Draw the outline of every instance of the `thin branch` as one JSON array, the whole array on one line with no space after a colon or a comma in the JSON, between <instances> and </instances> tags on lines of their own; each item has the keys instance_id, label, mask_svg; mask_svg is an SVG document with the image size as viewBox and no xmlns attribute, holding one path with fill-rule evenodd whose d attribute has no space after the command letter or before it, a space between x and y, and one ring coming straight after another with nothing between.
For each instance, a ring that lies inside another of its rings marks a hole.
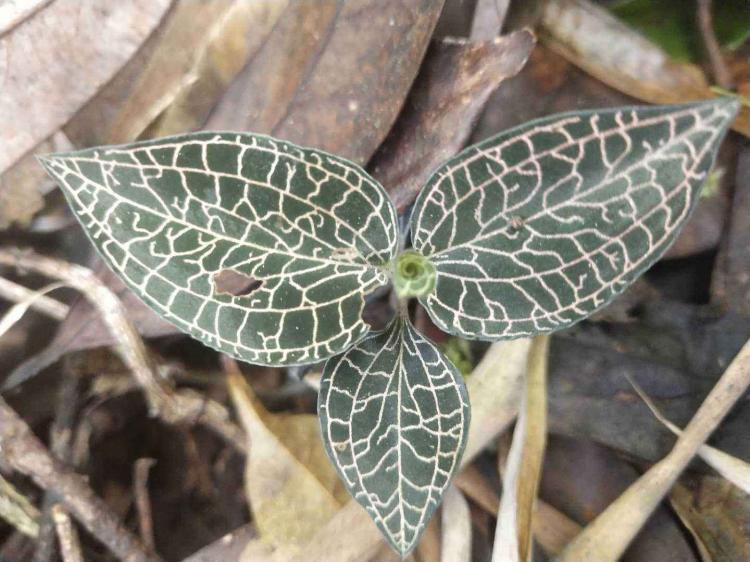
<instances>
[{"instance_id":1,"label":"thin branch","mask_svg":"<svg viewBox=\"0 0 750 562\"><path fill-rule=\"evenodd\" d=\"M126 365L131 369L135 378L144 390L152 412L157 413L169 398L169 393L165 386L156 379L150 359L137 332L128 319L122 304L113 292L100 281L92 271L85 267L14 248L2 248L0 252L0 264L31 271L60 280L82 292L101 313L106 324L120 344L118 351Z\"/></svg>"},{"instance_id":2,"label":"thin branch","mask_svg":"<svg viewBox=\"0 0 750 562\"><path fill-rule=\"evenodd\" d=\"M750 340L748 340L733 360L684 430L669 454L654 465L578 535L568 546L559 559L560 562L577 562L583 560L595 560L606 562L618 560L629 544L667 494L679 476L729 411L750 386Z\"/></svg>"},{"instance_id":3,"label":"thin branch","mask_svg":"<svg viewBox=\"0 0 750 562\"><path fill-rule=\"evenodd\" d=\"M147 553L138 539L123 526L117 517L101 499L95 495L84 479L54 457L38 439L27 425L0 396L0 449L6 462L15 470L29 477L44 490L54 493L60 501L79 521L87 530L109 548L116 556L127 562L154 562L160 560L157 556Z\"/></svg>"},{"instance_id":4,"label":"thin branch","mask_svg":"<svg viewBox=\"0 0 750 562\"><path fill-rule=\"evenodd\" d=\"M136 461L134 467L133 482L135 501L138 514L140 536L147 549L152 552L156 552L151 505L148 489L148 479L150 470L156 461L151 458L141 458Z\"/></svg>"},{"instance_id":5,"label":"thin branch","mask_svg":"<svg viewBox=\"0 0 750 562\"><path fill-rule=\"evenodd\" d=\"M57 397L57 401L54 419L50 429L51 452L59 460L69 465L75 466L72 462L72 447L73 433L79 399L79 391L78 378L66 369L62 375ZM44 515L41 522L39 536L37 540L34 555L33 562L50 562L55 557L56 529L52 514L52 508L57 504L57 500L52 493L46 491L43 504Z\"/></svg>"},{"instance_id":6,"label":"thin branch","mask_svg":"<svg viewBox=\"0 0 750 562\"><path fill-rule=\"evenodd\" d=\"M45 295L35 297L30 306L33 309L59 321L64 320L68 313L69 307L65 304ZM23 302L34 297L35 291L0 276L0 299L16 303Z\"/></svg>"},{"instance_id":7,"label":"thin branch","mask_svg":"<svg viewBox=\"0 0 750 562\"><path fill-rule=\"evenodd\" d=\"M60 280L83 293L100 312L104 321L120 344L116 349L145 394L151 413L168 423L201 423L222 437L240 451L245 451L244 433L231 421L228 410L219 403L205 398L198 393L187 389L177 392L162 378L158 377L152 361L139 334L128 318L124 307L115 294L88 268L40 255L31 251L14 248L0 248L0 264L31 271Z\"/></svg>"},{"instance_id":8,"label":"thin branch","mask_svg":"<svg viewBox=\"0 0 750 562\"><path fill-rule=\"evenodd\" d=\"M732 75L723 57L720 45L716 37L713 26L711 6L712 0L698 0L697 20L699 28L708 57L713 76L717 84L723 88L731 89L733 85Z\"/></svg>"},{"instance_id":9,"label":"thin branch","mask_svg":"<svg viewBox=\"0 0 750 562\"><path fill-rule=\"evenodd\" d=\"M9 482L0 475L0 517L10 524L17 530L27 536L35 538L39 535L39 524L40 514L36 507Z\"/></svg>"},{"instance_id":10,"label":"thin branch","mask_svg":"<svg viewBox=\"0 0 750 562\"><path fill-rule=\"evenodd\" d=\"M60 545L61 555L63 562L84 562L78 535L66 511L61 505L58 504L52 507L52 516L57 533Z\"/></svg>"}]
</instances>

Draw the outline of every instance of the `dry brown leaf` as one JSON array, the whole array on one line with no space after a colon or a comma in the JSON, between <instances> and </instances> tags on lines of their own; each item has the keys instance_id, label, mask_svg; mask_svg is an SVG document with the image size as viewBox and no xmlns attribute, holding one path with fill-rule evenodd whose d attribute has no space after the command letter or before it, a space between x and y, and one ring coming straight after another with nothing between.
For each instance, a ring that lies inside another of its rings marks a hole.
<instances>
[{"instance_id":1,"label":"dry brown leaf","mask_svg":"<svg viewBox=\"0 0 750 562\"><path fill-rule=\"evenodd\" d=\"M726 481L716 477L703 477L694 485L689 486L676 485L670 495L670 501L673 508L695 539L704 562L745 561L750 560L750 540L748 540L748 523L750 519L750 498L743 492Z\"/></svg>"},{"instance_id":2,"label":"dry brown leaf","mask_svg":"<svg viewBox=\"0 0 750 562\"><path fill-rule=\"evenodd\" d=\"M0 122L4 123L0 137L0 174L64 125L128 60L158 24L170 5L171 0L139 0L128 2L109 1L104 7L100 0L57 0L24 21L0 38L0 81L3 85L3 94L0 98Z\"/></svg>"},{"instance_id":3,"label":"dry brown leaf","mask_svg":"<svg viewBox=\"0 0 750 562\"><path fill-rule=\"evenodd\" d=\"M210 129L251 130L331 152L359 163L366 162L381 142L397 117L417 72L443 4L443 0L325 0L316 2L291 2L259 52L238 77L205 126Z\"/></svg>"},{"instance_id":4,"label":"dry brown leaf","mask_svg":"<svg viewBox=\"0 0 750 562\"><path fill-rule=\"evenodd\" d=\"M428 51L418 76L396 124L370 163L373 174L386 188L400 212L413 202L419 191L437 167L461 149L470 135L476 120L490 95L504 80L513 76L523 67L535 43L535 37L528 29L483 42L472 42L456 39L446 39L433 43Z\"/></svg>"},{"instance_id":5,"label":"dry brown leaf","mask_svg":"<svg viewBox=\"0 0 750 562\"><path fill-rule=\"evenodd\" d=\"M417 547L412 554L419 562L441 562L441 517L434 516L428 523ZM395 559L400 559L400 556L396 555ZM396 554L391 547L391 553Z\"/></svg>"},{"instance_id":6,"label":"dry brown leaf","mask_svg":"<svg viewBox=\"0 0 750 562\"><path fill-rule=\"evenodd\" d=\"M172 128L163 133L180 132L199 126L231 80L242 67L263 39L263 30L275 22L274 16L283 10L284 3L268 0L261 2L246 2L242 0L218 0L214 2L180 1L167 15L164 22L114 78L103 87L64 127L65 133L79 146L132 141L158 117ZM28 154L0 177L0 202L7 200L8 205L0 205L0 229L12 220L24 225L41 206L40 185L52 185L32 154ZM56 152L72 149L70 142L63 145L52 138L33 148L33 153Z\"/></svg>"},{"instance_id":7,"label":"dry brown leaf","mask_svg":"<svg viewBox=\"0 0 750 562\"><path fill-rule=\"evenodd\" d=\"M691 504L693 499L688 491L679 484L675 484L670 494L670 503L675 513L684 526L692 536L699 554L702 562L715 562L698 529L700 522L697 526L695 520L697 517Z\"/></svg>"},{"instance_id":8,"label":"dry brown leaf","mask_svg":"<svg viewBox=\"0 0 750 562\"><path fill-rule=\"evenodd\" d=\"M53 0L3 0L0 4L0 35L7 33L14 27L18 25L35 13L48 5Z\"/></svg>"},{"instance_id":9,"label":"dry brown leaf","mask_svg":"<svg viewBox=\"0 0 750 562\"><path fill-rule=\"evenodd\" d=\"M653 466L590 524L569 544L559 558L559 562L605 562L618 560L629 544L674 484L679 476L731 408L750 386L750 340L742 348L697 411L669 454Z\"/></svg>"},{"instance_id":10,"label":"dry brown leaf","mask_svg":"<svg viewBox=\"0 0 750 562\"><path fill-rule=\"evenodd\" d=\"M532 518L541 472L546 441L546 421L547 415L546 392L547 364L549 344L549 336L539 336L533 340L529 353L528 369L518 417L503 479L503 494L498 514L492 562L526 562L531 560L532 550Z\"/></svg>"},{"instance_id":11,"label":"dry brown leaf","mask_svg":"<svg viewBox=\"0 0 750 562\"><path fill-rule=\"evenodd\" d=\"M152 56L135 89L134 95L127 101L110 127L109 140L114 143L125 142L135 139L148 129L147 136L156 137L190 131L202 125L220 96L249 60L262 46L267 35L276 23L286 7L287 0L258 0L250 3L245 0L219 0L210 2L186 2L178 5L160 44Z\"/></svg>"},{"instance_id":12,"label":"dry brown leaf","mask_svg":"<svg viewBox=\"0 0 750 562\"><path fill-rule=\"evenodd\" d=\"M468 503L461 492L455 485L451 485L445 493L442 506L442 529L441 562L471 562L471 517Z\"/></svg>"},{"instance_id":13,"label":"dry brown leaf","mask_svg":"<svg viewBox=\"0 0 750 562\"><path fill-rule=\"evenodd\" d=\"M360 562L369 560L377 554L384 545L384 539L366 511L355 501L355 500L351 500L338 511L314 536L301 550L302 552L295 556L282 556L273 558L272 562ZM241 562L267 562L267 559L253 558L247 558L243 557Z\"/></svg>"},{"instance_id":14,"label":"dry brown leaf","mask_svg":"<svg viewBox=\"0 0 750 562\"><path fill-rule=\"evenodd\" d=\"M27 154L17 161L0 176L0 230L5 229L14 224L21 226L27 226L33 217L43 206L43 196L55 186L43 169L37 162L35 154ZM35 153L55 152L68 150L73 147L63 133L57 132L34 149Z\"/></svg>"},{"instance_id":15,"label":"dry brown leaf","mask_svg":"<svg viewBox=\"0 0 750 562\"><path fill-rule=\"evenodd\" d=\"M550 48L604 83L629 95L651 103L665 104L686 102L713 97L701 68L691 64L675 62L658 46L619 20L606 9L588 0L548 0L542 4L540 39ZM746 136L750 135L750 123L747 110L743 110L733 128Z\"/></svg>"},{"instance_id":16,"label":"dry brown leaf","mask_svg":"<svg viewBox=\"0 0 750 562\"><path fill-rule=\"evenodd\" d=\"M326 456L314 416L277 416L269 414L257 400L241 373L229 371L228 376L229 389L241 422L247 434L249 443L245 474L245 486L255 525L262 541L274 548L289 552L306 543L339 509L345 496L338 492L339 480Z\"/></svg>"},{"instance_id":17,"label":"dry brown leaf","mask_svg":"<svg viewBox=\"0 0 750 562\"><path fill-rule=\"evenodd\" d=\"M191 50L193 44L205 29L201 20L184 18L182 22L182 34L170 36L174 42L166 43L165 33L172 28L176 18L191 6L197 6L202 3L192 0L186 1L182 0L178 3L173 2L173 6L164 17L160 25L149 37L137 52L117 74L63 127L63 131L76 147L96 146L112 143L108 137L112 127L112 123L123 107L131 97L137 94L137 88L140 84L140 78L148 68L150 60L159 49L169 49L176 53ZM144 113L148 113L148 108L143 108Z\"/></svg>"}]
</instances>

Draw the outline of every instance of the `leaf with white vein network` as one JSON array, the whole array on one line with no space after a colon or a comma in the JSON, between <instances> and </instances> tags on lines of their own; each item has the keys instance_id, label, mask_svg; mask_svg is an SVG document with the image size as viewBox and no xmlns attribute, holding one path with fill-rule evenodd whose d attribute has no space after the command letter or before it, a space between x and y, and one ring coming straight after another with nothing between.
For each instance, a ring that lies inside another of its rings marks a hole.
<instances>
[{"instance_id":1,"label":"leaf with white vein network","mask_svg":"<svg viewBox=\"0 0 750 562\"><path fill-rule=\"evenodd\" d=\"M365 294L389 281L384 268L392 259L397 247L396 212L385 191L358 166L329 154L256 134L203 132L139 143L51 155L41 160L48 172L60 183L73 211L106 261L154 311L208 345L247 362L280 365L310 363L336 355L364 337L370 328L361 318ZM225 271L239 274L241 290L226 292L217 282Z\"/></svg>"},{"instance_id":2,"label":"leaf with white vein network","mask_svg":"<svg viewBox=\"0 0 750 562\"><path fill-rule=\"evenodd\" d=\"M719 145L738 109L738 102L727 97L685 105L607 109L554 115L519 126L464 150L436 171L419 196L412 217L413 247L433 262L437 272L436 290L421 300L438 326L453 334L489 340L519 337L558 330L581 320L608 303L659 258L672 243L698 199L698 193L712 167Z\"/></svg>"},{"instance_id":3,"label":"leaf with white vein network","mask_svg":"<svg viewBox=\"0 0 750 562\"><path fill-rule=\"evenodd\" d=\"M318 403L323 438L329 454L351 494L368 512L391 545L404 556L415 547L458 466L465 446L470 416L468 397L462 377L448 359L405 320L397 317L388 329L364 340L344 354L329 361L324 369Z\"/></svg>"}]
</instances>

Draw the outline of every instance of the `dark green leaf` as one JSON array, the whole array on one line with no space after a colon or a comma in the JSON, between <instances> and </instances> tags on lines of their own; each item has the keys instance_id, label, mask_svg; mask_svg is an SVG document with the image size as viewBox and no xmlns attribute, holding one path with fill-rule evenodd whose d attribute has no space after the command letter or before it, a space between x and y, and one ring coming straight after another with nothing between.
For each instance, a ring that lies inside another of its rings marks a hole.
<instances>
[{"instance_id":1,"label":"dark green leaf","mask_svg":"<svg viewBox=\"0 0 750 562\"><path fill-rule=\"evenodd\" d=\"M331 155L260 135L206 132L122 146L98 148L49 156L42 161L49 173L59 181L74 212L105 260L147 304L163 317L209 345L245 361L269 364L294 364L314 362L338 354L367 334L368 326L361 318L365 294L388 281L384 268L393 258L397 244L396 213L384 190L358 166Z\"/></svg>"},{"instance_id":2,"label":"dark green leaf","mask_svg":"<svg viewBox=\"0 0 750 562\"><path fill-rule=\"evenodd\" d=\"M459 464L467 436L470 412L466 389L461 376L447 358L407 322L397 317L387 330L367 338L344 354L327 362L322 378L318 406L324 442L348 489L359 503L365 507L377 525L396 550L405 555L413 549L439 503L445 489Z\"/></svg>"},{"instance_id":3,"label":"dark green leaf","mask_svg":"<svg viewBox=\"0 0 750 562\"><path fill-rule=\"evenodd\" d=\"M436 172L418 198L412 219L413 246L434 263L438 274L435 293L421 299L438 326L451 333L483 339L503 339L552 331L568 326L605 305L664 253L674 240L698 198L698 192L712 166L719 145L739 106L734 99L719 99L687 105L622 108L555 115L520 126L466 149Z\"/></svg>"}]
</instances>

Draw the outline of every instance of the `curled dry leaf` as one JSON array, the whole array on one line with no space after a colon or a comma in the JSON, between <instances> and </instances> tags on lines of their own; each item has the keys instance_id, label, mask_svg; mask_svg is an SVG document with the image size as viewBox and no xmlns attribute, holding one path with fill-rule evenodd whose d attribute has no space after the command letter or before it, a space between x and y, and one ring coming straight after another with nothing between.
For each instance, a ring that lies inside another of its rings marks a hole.
<instances>
[{"instance_id":1,"label":"curled dry leaf","mask_svg":"<svg viewBox=\"0 0 750 562\"><path fill-rule=\"evenodd\" d=\"M546 439L547 398L546 393L547 365L549 342L548 336L539 336L533 340L529 353L528 369L518 417L503 479L503 495L498 514L492 562L526 562L532 559L532 518L540 479Z\"/></svg>"},{"instance_id":2,"label":"curled dry leaf","mask_svg":"<svg viewBox=\"0 0 750 562\"><path fill-rule=\"evenodd\" d=\"M0 60L4 61L2 69L3 95L0 99L0 121L4 124L0 138L0 172L2 172L58 129L122 67L159 23L170 4L170 0L140 0L133 2L112 2L103 10L100 2L92 0L58 0L21 23L0 38Z\"/></svg>"},{"instance_id":3,"label":"curled dry leaf","mask_svg":"<svg viewBox=\"0 0 750 562\"><path fill-rule=\"evenodd\" d=\"M471 517L468 503L459 489L454 486L450 486L445 493L442 508L442 525L441 562L471 562Z\"/></svg>"},{"instance_id":4,"label":"curled dry leaf","mask_svg":"<svg viewBox=\"0 0 750 562\"><path fill-rule=\"evenodd\" d=\"M453 39L444 39L432 44L398 121L370 163L374 175L388 190L399 212L403 212L414 199L435 168L462 148L468 138L479 115L491 93L506 79L516 74L524 65L535 43L535 37L528 29L486 41L475 42Z\"/></svg>"},{"instance_id":5,"label":"curled dry leaf","mask_svg":"<svg viewBox=\"0 0 750 562\"><path fill-rule=\"evenodd\" d=\"M207 128L256 131L337 154L358 163L366 162L385 136L396 118L417 72L443 4L443 0L355 0L344 2L326 0L319 2L290 2L263 47L238 77L207 123Z\"/></svg>"},{"instance_id":6,"label":"curled dry leaf","mask_svg":"<svg viewBox=\"0 0 750 562\"><path fill-rule=\"evenodd\" d=\"M660 104L681 103L711 96L706 79L700 68L692 64L675 62L658 46L619 20L604 8L586 0L551 0L543 3L540 38L546 45L603 82L627 94L651 103ZM750 123L745 109L734 125L735 130L750 136Z\"/></svg>"},{"instance_id":7,"label":"curled dry leaf","mask_svg":"<svg viewBox=\"0 0 750 562\"><path fill-rule=\"evenodd\" d=\"M271 415L259 404L250 387L238 371L230 369L228 383L234 404L249 441L245 483L255 525L262 540L273 547L291 553L312 538L321 526L325 525L348 499L348 495L341 485L333 468L328 460L320 439L317 418L313 415Z\"/></svg>"}]
</instances>

